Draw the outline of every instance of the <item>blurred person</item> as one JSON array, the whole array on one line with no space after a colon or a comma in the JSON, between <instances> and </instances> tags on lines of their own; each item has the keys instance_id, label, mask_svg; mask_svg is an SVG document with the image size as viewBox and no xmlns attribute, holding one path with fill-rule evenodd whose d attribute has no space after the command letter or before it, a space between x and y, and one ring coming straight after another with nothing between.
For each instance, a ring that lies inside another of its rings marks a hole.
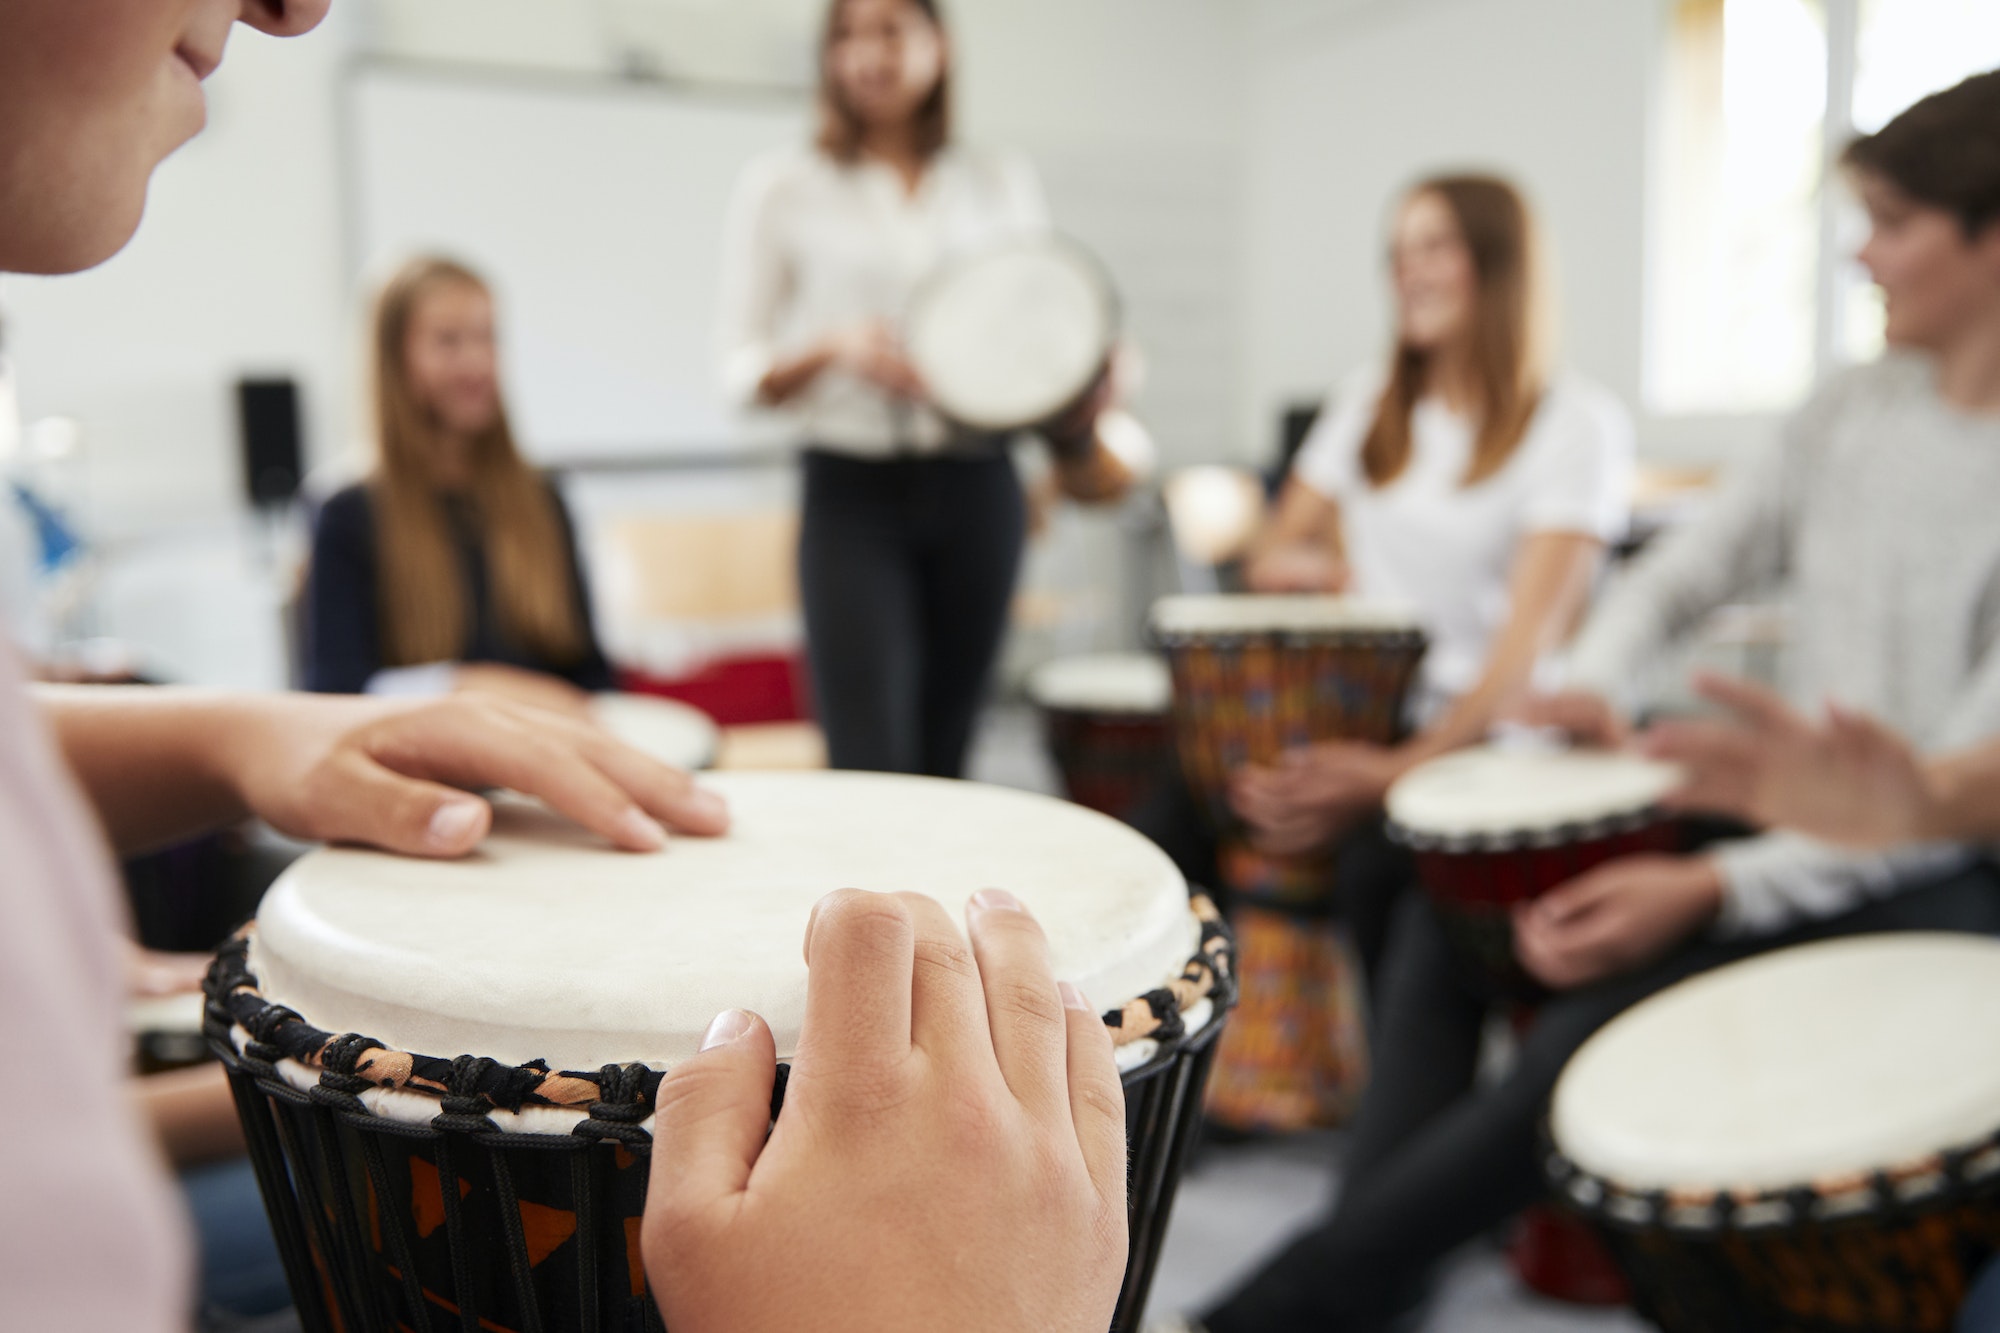
<instances>
[{"instance_id":1,"label":"blurred person","mask_svg":"<svg viewBox=\"0 0 2000 1333\"><path fill-rule=\"evenodd\" d=\"M587 692L609 689L613 676L594 634L589 596L570 519L557 490L528 467L515 442L501 393L494 302L486 281L464 265L437 256L407 261L382 287L373 313L371 391L377 458L370 477L329 497L318 516L305 600L306 686L320 692L410 694L478 690L561 711L581 713Z\"/></svg>"},{"instance_id":2,"label":"blurred person","mask_svg":"<svg viewBox=\"0 0 2000 1333\"><path fill-rule=\"evenodd\" d=\"M1636 446L1629 414L1610 392L1551 363L1552 305L1534 214L1513 184L1491 176L1439 175L1411 186L1396 209L1388 251L1395 306L1395 341L1385 363L1364 367L1342 384L1295 458L1275 512L1247 561L1246 581L1257 592L1345 593L1412 611L1430 637L1411 713L1414 734L1395 746L1336 741L1293 751L1279 765L1246 767L1234 780L1230 801L1266 851L1289 855L1341 848L1333 898L1373 979L1393 902L1413 875L1409 860L1382 835L1381 806L1390 784L1419 763L1483 739L1500 712L1521 699L1582 614L1607 545L1625 532Z\"/></svg>"},{"instance_id":3,"label":"blurred person","mask_svg":"<svg viewBox=\"0 0 2000 1333\"><path fill-rule=\"evenodd\" d=\"M808 1012L786 1129L763 1150L774 1061L767 1027L748 1014L720 1015L703 1052L663 1081L657 1120L686 1150L658 1156L644 1242L651 1281L680 1333L779 1327L904 1331L1025 1327L1094 1333L1108 1323L1122 1276L1125 1236L1122 1096L1106 1027L1079 994L1058 991L1038 929L1019 907L994 898L973 904L969 951L937 907L852 892L825 901L808 928ZM363 842L411 855L463 856L487 833L492 811L476 789L505 785L541 799L622 848L659 849L666 822L697 835L723 832L728 812L688 780L579 721L491 696L410 702L106 687L25 687L12 651L0 645L0 843L9 857L0 926L0 1052L25 1078L60 1081L58 1100L17 1096L0 1103L0 1175L23 1203L0 1221L0 1279L10 1323L29 1328L176 1329L187 1322L187 1238L125 1088L119 916L106 842L141 848L252 813L298 838ZM86 270L121 250L139 224L153 167L203 126L202 79L217 67L236 21L282 36L308 31L325 15L325 0L10 0L0 7L0 271L56 274ZM911 1021L919 1002L980 1019L934 1029ZM958 1260L979 1253L985 1279L968 1283ZM968 960L956 970L924 966L949 950ZM981 985L1014 1000L984 1012Z\"/></svg>"},{"instance_id":4,"label":"blurred person","mask_svg":"<svg viewBox=\"0 0 2000 1333\"><path fill-rule=\"evenodd\" d=\"M782 410L803 450L803 512L798 560L815 704L833 767L959 776L1005 630L1026 533L1026 505L1005 435L958 431L935 412L895 330L917 287L942 260L1008 238L1046 233L1051 225L1039 178L1025 157L962 147L952 128L952 46L935 0L833 0L820 45L819 129L814 145L780 152L750 165L739 183L726 238L720 323L726 388L739 402ZM1090 440L1109 394L1101 391L1051 428L1052 444Z\"/></svg>"},{"instance_id":5,"label":"blurred person","mask_svg":"<svg viewBox=\"0 0 2000 1333\"><path fill-rule=\"evenodd\" d=\"M1535 703L1528 718L1595 740L1617 739L1649 669L1721 604L1776 583L1788 588L1797 619L1788 687L1795 698L1831 696L1877 715L1931 752L1973 748L2000 734L2000 623L1991 612L1991 591L2000 585L2000 528L1991 522L1991 496L2000 493L2000 71L1928 97L1847 149L1844 159L1872 221L1861 258L1887 298L1889 354L1834 378L1787 424L1779 441L1740 470L1697 520L1650 552L1589 619L1571 657L1572 692ZM1474 1085L1486 1004L1463 978L1436 916L1419 896L1405 899L1392 930L1376 1075L1357 1119L1338 1206L1204 1317L1212 1333L1381 1328L1419 1299L1437 1260L1542 1195L1537 1128L1567 1057L1602 1024L1649 994L1706 969L1793 943L1892 929L2000 933L2000 877L1966 845L1940 842L1860 854L1782 831L1720 844L1697 854L1637 856L1607 863L1519 908L1514 925L1518 961L1550 992L1521 1033L1516 1064L1495 1084Z\"/></svg>"}]
</instances>

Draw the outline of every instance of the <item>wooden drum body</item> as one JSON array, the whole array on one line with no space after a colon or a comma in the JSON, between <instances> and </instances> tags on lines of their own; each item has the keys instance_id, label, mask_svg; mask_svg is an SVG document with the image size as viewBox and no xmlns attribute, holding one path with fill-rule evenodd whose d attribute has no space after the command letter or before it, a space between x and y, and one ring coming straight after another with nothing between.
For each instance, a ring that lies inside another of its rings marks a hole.
<instances>
[{"instance_id":1,"label":"wooden drum body","mask_svg":"<svg viewBox=\"0 0 2000 1333\"><path fill-rule=\"evenodd\" d=\"M1402 733L1406 705L1427 643L1420 626L1403 612L1339 597L1248 595L1167 597L1154 607L1151 632L1166 652L1172 671L1176 739L1183 777L1224 838L1223 860L1230 889L1253 897L1292 905L1323 890L1326 864L1318 859L1294 864L1262 857L1247 846L1227 799L1230 776L1246 765L1275 763L1286 751L1333 739L1392 744Z\"/></svg>"},{"instance_id":2,"label":"wooden drum body","mask_svg":"<svg viewBox=\"0 0 2000 1333\"><path fill-rule=\"evenodd\" d=\"M1796 947L1720 969L1655 995L1608 1024L1576 1053L1557 1086L1552 1108L1549 1176L1565 1200L1598 1223L1628 1274L1638 1310L1672 1333L1949 1333L1971 1279L2000 1252L2000 1061L2000 940L1947 934L1888 934Z\"/></svg>"},{"instance_id":3,"label":"wooden drum body","mask_svg":"<svg viewBox=\"0 0 2000 1333\"><path fill-rule=\"evenodd\" d=\"M1235 992L1228 932L1152 845L1112 819L1050 798L963 783L867 774L724 774L706 783L731 802L733 829L724 839L679 838L655 855L617 853L523 800L500 800L493 837L464 862L428 862L339 848L301 860L268 894L258 920L221 953L207 983L206 1035L226 1065L297 1303L309 1333L659 1329L638 1247L661 1072L695 1052L709 1016L734 1006L764 1013L785 1061L797 1044L807 978L798 947L812 902L838 886L931 892L956 912L978 887L1009 888L1045 923L1057 972L1095 996L1133 997L1104 1017L1117 1039L1132 1149L1131 1254L1118 1326L1136 1329L1199 1112L1215 1041ZM773 1113L782 1115L783 1064Z\"/></svg>"}]
</instances>

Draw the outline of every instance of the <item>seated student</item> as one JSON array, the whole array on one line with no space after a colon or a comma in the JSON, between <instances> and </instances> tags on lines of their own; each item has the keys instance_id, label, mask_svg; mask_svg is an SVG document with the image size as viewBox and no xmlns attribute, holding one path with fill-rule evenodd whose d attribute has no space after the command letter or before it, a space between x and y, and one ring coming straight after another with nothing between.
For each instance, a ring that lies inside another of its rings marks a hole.
<instances>
[{"instance_id":1,"label":"seated student","mask_svg":"<svg viewBox=\"0 0 2000 1333\"><path fill-rule=\"evenodd\" d=\"M1992 523L1992 498L2000 490L2000 156L2000 72L1927 98L1846 152L1874 228L1861 256L1887 297L1889 356L1835 379L1791 421L1778 445L1741 472L1696 522L1653 551L1590 620L1574 653L1575 693L1540 713L1606 735L1646 669L1719 604L1774 581L1788 586L1797 615L1789 692L1802 699L1830 694L1879 714L1932 750L1966 747L2000 734L2000 623L1990 613L1990 591L2000 584L2000 526ZM1375 1077L1356 1123L1339 1205L1206 1317L1212 1333L1378 1328L1419 1297L1430 1268L1450 1249L1491 1229L1541 1193L1536 1127L1563 1063L1589 1034L1632 1003L1696 971L1800 940L1886 929L2000 930L2000 879L1962 847L1942 843L1861 855L1781 832L1724 844L1698 856L1639 856L1608 864L1556 889L1516 915L1517 957L1552 993L1523 1034L1515 1067L1489 1088L1473 1084L1485 1006L1461 981L1435 916L1417 895L1405 899L1394 929Z\"/></svg>"},{"instance_id":2,"label":"seated student","mask_svg":"<svg viewBox=\"0 0 2000 1333\"><path fill-rule=\"evenodd\" d=\"M425 256L406 263L384 286L374 311L372 397L378 459L369 479L331 496L318 516L305 607L306 686L318 692L428 694L473 688L568 712L581 710L584 692L610 688L612 675L595 638L587 592L569 518L557 492L526 465L516 446L499 386L493 299L483 279L452 260Z\"/></svg>"},{"instance_id":3,"label":"seated student","mask_svg":"<svg viewBox=\"0 0 2000 1333\"><path fill-rule=\"evenodd\" d=\"M644 1240L653 1285L678 1333L800 1327L904 1333L1008 1327L1096 1333L1108 1323L1122 1277L1125 1235L1122 1096L1106 1027L1072 989L1056 1005L1021 1002L1058 993L1038 928L1004 901L974 903L970 956L941 908L900 898L851 892L826 899L808 927L808 1011L784 1123L766 1142L774 1059L768 1028L746 1014L723 1014L702 1053L669 1074L658 1097L658 1125L682 1150L656 1155ZM685 779L584 724L498 699L460 698L422 704L86 687L24 689L12 651L0 645L0 842L8 861L0 907L0 1044L9 1068L60 1086L57 1095L0 1099L0 1173L14 1196L0 1227L0 1280L9 1328L167 1330L186 1325L186 1244L159 1165L125 1100L115 892L103 835L135 847L253 812L300 838L362 841L418 855L464 855L486 832L491 810L471 789L505 784L539 797L625 848L658 848L663 818L692 833L722 832L727 813ZM235 20L281 35L307 31L325 14L326 0L11 0L0 8L0 272L73 273L109 259L138 226L152 167L202 125L201 77L218 66ZM966 1280L964 1255L981 1255L979 1280Z\"/></svg>"},{"instance_id":4,"label":"seated student","mask_svg":"<svg viewBox=\"0 0 2000 1333\"><path fill-rule=\"evenodd\" d=\"M1553 369L1547 344L1551 315L1534 220L1519 192L1504 179L1440 175L1412 186L1399 206L1389 247L1397 332L1389 358L1351 375L1298 453L1274 517L1247 564L1246 579L1257 592L1345 592L1414 610L1431 638L1414 704L1415 735L1393 747L1338 741L1295 752L1278 766L1245 768L1235 779L1231 802L1266 850L1283 855L1342 845L1335 902L1374 981L1391 900L1408 869L1381 837L1380 804L1395 778L1426 759L1481 740L1499 713L1528 692L1539 665L1577 622L1608 542L1623 534L1636 451L1629 416L1613 395L1578 375Z\"/></svg>"}]
</instances>

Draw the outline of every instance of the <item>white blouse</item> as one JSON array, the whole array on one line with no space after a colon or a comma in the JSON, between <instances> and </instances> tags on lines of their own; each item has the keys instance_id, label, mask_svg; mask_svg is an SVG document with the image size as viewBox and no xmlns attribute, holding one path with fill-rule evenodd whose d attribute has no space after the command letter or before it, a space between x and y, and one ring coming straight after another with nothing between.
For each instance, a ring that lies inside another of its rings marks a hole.
<instances>
[{"instance_id":1,"label":"white blouse","mask_svg":"<svg viewBox=\"0 0 2000 1333\"><path fill-rule=\"evenodd\" d=\"M761 158L747 167L738 185L725 237L719 323L725 388L734 401L748 407L769 370L832 332L877 319L897 328L917 287L944 259L1009 237L1048 231L1050 219L1038 177L1026 157L951 147L934 158L913 194L893 167L880 162L838 163L815 149L789 149ZM936 412L895 398L844 369L825 372L784 408L801 442L870 458L937 451L951 436Z\"/></svg>"},{"instance_id":2,"label":"white blouse","mask_svg":"<svg viewBox=\"0 0 2000 1333\"><path fill-rule=\"evenodd\" d=\"M1419 718L1427 717L1480 681L1493 640L1510 614L1510 577L1519 545L1527 536L1547 532L1578 533L1612 543L1626 530L1637 446L1631 417L1614 394L1576 375L1554 377L1513 454L1499 470L1473 486L1463 484L1475 445L1476 423L1431 397L1418 402L1412 415L1412 455L1403 473L1379 488L1366 479L1359 455L1385 385L1386 371L1377 365L1349 377L1302 446L1292 468L1304 485L1337 502L1353 591L1360 596L1404 605L1419 614L1432 641L1423 666Z\"/></svg>"}]
</instances>

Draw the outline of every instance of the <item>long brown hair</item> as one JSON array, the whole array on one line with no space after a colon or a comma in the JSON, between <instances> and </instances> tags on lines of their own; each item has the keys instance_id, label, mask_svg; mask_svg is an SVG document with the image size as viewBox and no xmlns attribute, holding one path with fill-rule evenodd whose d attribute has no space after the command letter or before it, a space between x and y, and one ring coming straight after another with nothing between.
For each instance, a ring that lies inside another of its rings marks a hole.
<instances>
[{"instance_id":1,"label":"long brown hair","mask_svg":"<svg viewBox=\"0 0 2000 1333\"><path fill-rule=\"evenodd\" d=\"M849 165L858 160L866 128L857 112L845 102L832 68L832 57L841 15L849 0L832 0L827 9L819 46L818 128L817 146L832 159ZM920 157L928 162L949 143L952 126L951 69L948 56L936 86L914 114L913 139ZM902 0L922 14L942 34L947 30L937 0Z\"/></svg>"},{"instance_id":2,"label":"long brown hair","mask_svg":"<svg viewBox=\"0 0 2000 1333\"><path fill-rule=\"evenodd\" d=\"M1526 432L1546 385L1550 307L1544 287L1539 239L1532 213L1518 190L1504 179L1478 175L1444 175L1421 181L1406 194L1405 201L1428 194L1439 198L1450 211L1473 261L1477 282L1470 347L1479 434L1463 484L1470 486L1487 479L1507 463ZM1412 413L1428 388L1430 354L1399 338L1388 382L1362 449L1363 472L1375 487L1392 482L1408 465L1412 444Z\"/></svg>"},{"instance_id":3,"label":"long brown hair","mask_svg":"<svg viewBox=\"0 0 2000 1333\"><path fill-rule=\"evenodd\" d=\"M464 652L470 596L432 469L442 428L414 390L408 371L407 345L414 314L426 299L449 286L491 291L480 275L454 260L427 255L405 263L385 284L376 303L371 351L373 409L378 458L370 483L375 510L384 660L390 666L454 659ZM487 564L490 593L501 631L512 644L556 665L574 664L588 651L582 616L572 591L571 554L548 486L523 462L502 405L492 426L472 441L469 498Z\"/></svg>"}]
</instances>

